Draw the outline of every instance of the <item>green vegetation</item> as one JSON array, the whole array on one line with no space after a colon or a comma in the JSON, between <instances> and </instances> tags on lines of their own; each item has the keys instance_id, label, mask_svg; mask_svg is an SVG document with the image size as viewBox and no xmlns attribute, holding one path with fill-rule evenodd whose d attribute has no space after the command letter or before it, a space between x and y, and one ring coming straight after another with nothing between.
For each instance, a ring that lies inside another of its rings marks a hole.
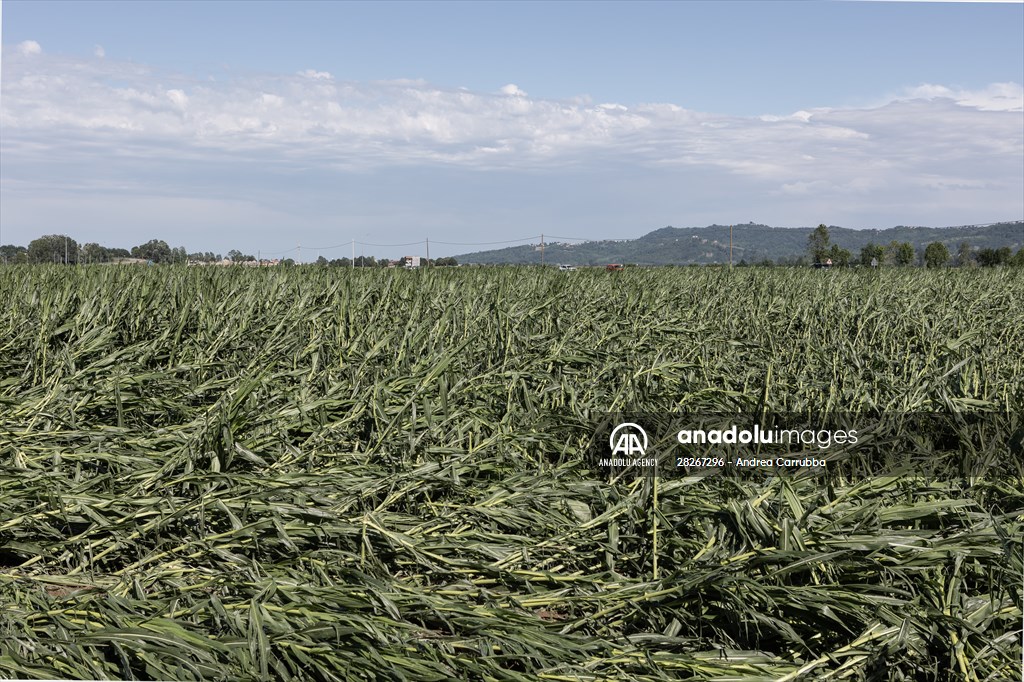
<instances>
[{"instance_id":1,"label":"green vegetation","mask_svg":"<svg viewBox=\"0 0 1024 682\"><path fill-rule=\"evenodd\" d=\"M933 242L927 246L924 252L924 259L926 267L932 268L945 266L949 262L951 255L946 245L939 242Z\"/></svg>"},{"instance_id":2,"label":"green vegetation","mask_svg":"<svg viewBox=\"0 0 1024 682\"><path fill-rule=\"evenodd\" d=\"M884 247L877 245L873 243L869 243L861 249L859 259L859 264L866 267L871 266L877 267L884 261L885 253Z\"/></svg>"},{"instance_id":3,"label":"green vegetation","mask_svg":"<svg viewBox=\"0 0 1024 682\"><path fill-rule=\"evenodd\" d=\"M165 241L153 239L141 245L132 248L130 253L132 257L146 260L156 264L185 264L187 260L186 250L182 246L172 249Z\"/></svg>"},{"instance_id":4,"label":"green vegetation","mask_svg":"<svg viewBox=\"0 0 1024 682\"><path fill-rule=\"evenodd\" d=\"M825 224L820 224L811 233L808 237L808 251L814 263L823 263L829 258L830 252L830 237L828 228Z\"/></svg>"},{"instance_id":5,"label":"green vegetation","mask_svg":"<svg viewBox=\"0 0 1024 682\"><path fill-rule=\"evenodd\" d=\"M838 263L852 262L854 253L863 258L867 246L890 251L891 263L912 264L930 242L941 242L951 250L966 242L967 255L985 249L1009 248L1015 253L1024 254L1024 222L1016 221L980 226L935 228L902 226L885 229L852 229L828 225L824 251L811 242L811 236L820 232L821 228L780 228L759 224L717 225L683 228L667 227L653 231L636 239L566 243L562 238L548 236L542 253L537 243L456 256L460 263L491 264L540 264L542 257L547 264L600 265L619 263L649 265L676 265L728 263L731 237L734 262L760 263L766 261L790 265L814 263L814 256ZM898 253L885 246L909 244L909 258L901 245ZM879 257L880 265L887 264Z\"/></svg>"},{"instance_id":6,"label":"green vegetation","mask_svg":"<svg viewBox=\"0 0 1024 682\"><path fill-rule=\"evenodd\" d=\"M837 271L743 268L556 272L552 269L437 268L417 271L302 267L268 269L15 266L0 270L0 674L29 678L536 680L791 679L1019 680L1024 482L1019 467L994 480L871 478L836 486L783 477L760 480L610 478L582 459L595 419L608 411L766 410L1017 412L1024 402L1024 342L1024 278L1013 269Z\"/></svg>"},{"instance_id":7,"label":"green vegetation","mask_svg":"<svg viewBox=\"0 0 1024 682\"><path fill-rule=\"evenodd\" d=\"M908 266L913 264L915 251L913 245L908 242L900 242L893 240L889 245L886 251L892 265L901 266Z\"/></svg>"},{"instance_id":8,"label":"green vegetation","mask_svg":"<svg viewBox=\"0 0 1024 682\"><path fill-rule=\"evenodd\" d=\"M79 259L79 247L75 240L65 235L47 235L32 241L27 248L26 256L29 263L77 263Z\"/></svg>"}]
</instances>

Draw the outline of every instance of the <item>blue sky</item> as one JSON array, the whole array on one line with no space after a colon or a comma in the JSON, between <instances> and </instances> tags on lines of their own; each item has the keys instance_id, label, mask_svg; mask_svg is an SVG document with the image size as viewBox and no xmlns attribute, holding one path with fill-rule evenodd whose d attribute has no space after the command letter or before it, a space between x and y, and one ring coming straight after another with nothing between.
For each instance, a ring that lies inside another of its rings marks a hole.
<instances>
[{"instance_id":1,"label":"blue sky","mask_svg":"<svg viewBox=\"0 0 1024 682\"><path fill-rule=\"evenodd\" d=\"M510 240L541 234L599 239L633 237L661 227L754 221L789 227L825 223L861 228L907 224L948 225L1024 218L1024 5L1019 3L817 2L514 3L18 2L2 3L2 77L0 91L0 242L24 244L43 233L66 232L78 240L128 247L156 237L192 250L284 252L302 242L306 259L320 246L327 258L350 254L350 241L397 244L431 238L431 256L475 250L441 243ZM411 248L361 246L365 254L398 256Z\"/></svg>"}]
</instances>

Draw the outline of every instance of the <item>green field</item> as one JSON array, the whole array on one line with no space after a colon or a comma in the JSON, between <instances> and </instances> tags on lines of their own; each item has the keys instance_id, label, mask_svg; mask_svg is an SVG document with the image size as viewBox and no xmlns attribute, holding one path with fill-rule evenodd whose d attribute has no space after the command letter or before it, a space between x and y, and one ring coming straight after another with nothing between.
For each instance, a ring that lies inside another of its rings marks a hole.
<instances>
[{"instance_id":1,"label":"green field","mask_svg":"<svg viewBox=\"0 0 1024 682\"><path fill-rule=\"evenodd\" d=\"M1019 414L1024 402L1024 278L1019 271L835 270L687 268L562 273L534 268L456 268L415 271L384 270L15 266L0 270L0 677L109 679L512 680L779 679L1020 680L1024 482L1019 465L979 479L864 478L835 486L784 476L760 479L608 476L583 458L596 419L609 412L841 411L870 415L926 412Z\"/></svg>"}]
</instances>

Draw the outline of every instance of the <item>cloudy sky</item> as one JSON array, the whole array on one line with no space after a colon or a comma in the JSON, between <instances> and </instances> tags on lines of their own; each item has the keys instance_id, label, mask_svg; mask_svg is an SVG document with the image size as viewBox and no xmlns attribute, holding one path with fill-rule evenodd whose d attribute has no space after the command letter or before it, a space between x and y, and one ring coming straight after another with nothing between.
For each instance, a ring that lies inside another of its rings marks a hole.
<instances>
[{"instance_id":1,"label":"cloudy sky","mask_svg":"<svg viewBox=\"0 0 1024 682\"><path fill-rule=\"evenodd\" d=\"M534 238L632 238L661 227L756 221L781 226L832 224L856 228L980 223L1024 218L1024 3L833 2L491 3L56 2L3 0L0 81L0 243L25 244L42 234L65 233L81 241L128 247L155 238L196 251L274 254L337 257L356 252L394 257L421 247L388 246L430 239L433 256L478 250L462 244Z\"/></svg>"}]
</instances>

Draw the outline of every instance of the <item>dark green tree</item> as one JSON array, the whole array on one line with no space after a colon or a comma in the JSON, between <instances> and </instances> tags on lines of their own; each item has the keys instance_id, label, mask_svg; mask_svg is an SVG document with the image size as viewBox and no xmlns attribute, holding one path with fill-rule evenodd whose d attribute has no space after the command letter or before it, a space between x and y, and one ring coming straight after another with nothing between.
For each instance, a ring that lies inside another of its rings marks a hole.
<instances>
[{"instance_id":1,"label":"dark green tree","mask_svg":"<svg viewBox=\"0 0 1024 682\"><path fill-rule=\"evenodd\" d=\"M110 261L110 250L96 243L88 243L81 247L80 259L85 263L101 263Z\"/></svg>"},{"instance_id":2,"label":"dark green tree","mask_svg":"<svg viewBox=\"0 0 1024 682\"><path fill-rule=\"evenodd\" d=\"M924 251L924 261L927 268L937 268L945 266L950 261L950 253L947 247L942 242L932 242L927 245Z\"/></svg>"},{"instance_id":3,"label":"dark green tree","mask_svg":"<svg viewBox=\"0 0 1024 682\"><path fill-rule=\"evenodd\" d=\"M27 251L26 247L15 245L2 245L0 248L0 262L7 264L14 264L27 262Z\"/></svg>"},{"instance_id":4,"label":"dark green tree","mask_svg":"<svg viewBox=\"0 0 1024 682\"><path fill-rule=\"evenodd\" d=\"M79 247L76 241L65 235L46 235L30 242L27 251L28 261L32 263L77 263Z\"/></svg>"},{"instance_id":5,"label":"dark green tree","mask_svg":"<svg viewBox=\"0 0 1024 682\"><path fill-rule=\"evenodd\" d=\"M871 266L873 260L877 266L884 262L885 254L885 250L883 246L869 243L860 250L859 261L862 266Z\"/></svg>"},{"instance_id":6,"label":"dark green tree","mask_svg":"<svg viewBox=\"0 0 1024 682\"><path fill-rule=\"evenodd\" d=\"M890 257L892 264L899 266L913 265L915 256L915 252L912 244L908 242L900 242L893 240L887 248L887 252Z\"/></svg>"},{"instance_id":7,"label":"dark green tree","mask_svg":"<svg viewBox=\"0 0 1024 682\"><path fill-rule=\"evenodd\" d=\"M808 236L808 251L814 263L822 263L829 257L830 239L829 231L827 225L821 224Z\"/></svg>"},{"instance_id":8,"label":"dark green tree","mask_svg":"<svg viewBox=\"0 0 1024 682\"><path fill-rule=\"evenodd\" d=\"M158 264L172 262L172 250L167 243L161 240L153 239L141 245L136 246L131 249L131 257L148 260Z\"/></svg>"},{"instance_id":9,"label":"dark green tree","mask_svg":"<svg viewBox=\"0 0 1024 682\"><path fill-rule=\"evenodd\" d=\"M833 244L829 250L826 257L831 260L834 266L844 267L849 265L852 259L852 255L850 251L842 248L835 244Z\"/></svg>"},{"instance_id":10,"label":"dark green tree","mask_svg":"<svg viewBox=\"0 0 1024 682\"><path fill-rule=\"evenodd\" d=\"M1013 255L1012 250L1008 247L1002 247L997 249L987 248L983 249L978 252L977 259L979 264L984 267L992 267L1000 265L1009 264Z\"/></svg>"}]
</instances>

